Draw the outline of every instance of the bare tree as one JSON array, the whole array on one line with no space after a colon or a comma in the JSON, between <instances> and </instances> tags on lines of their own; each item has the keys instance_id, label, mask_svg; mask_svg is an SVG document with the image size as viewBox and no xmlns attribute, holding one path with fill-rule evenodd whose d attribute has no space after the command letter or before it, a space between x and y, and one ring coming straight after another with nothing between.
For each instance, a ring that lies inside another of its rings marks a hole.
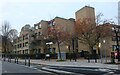
<instances>
[{"instance_id":1,"label":"bare tree","mask_svg":"<svg viewBox=\"0 0 120 75\"><path fill-rule=\"evenodd\" d=\"M72 39L73 37L71 36L74 36L68 33L70 32L67 32L66 38L64 42L67 46L69 51L69 58L71 62L72 57L72 53L75 53L73 51L75 50L71 50L72 43Z\"/></svg>"},{"instance_id":2,"label":"bare tree","mask_svg":"<svg viewBox=\"0 0 120 75\"><path fill-rule=\"evenodd\" d=\"M97 14L96 19L96 25L98 25L103 22L102 17L103 16L104 16L101 12Z\"/></svg>"},{"instance_id":3,"label":"bare tree","mask_svg":"<svg viewBox=\"0 0 120 75\"><path fill-rule=\"evenodd\" d=\"M75 29L76 36L80 41L82 43L89 47L90 49L91 54L95 54L94 49L93 51L94 46L96 46L99 42L100 38L106 37L109 36L109 32L111 34L110 30L111 31L110 23L106 23L109 21L107 20L103 21L103 24L99 25L95 25L98 24L102 21L100 21L101 19L100 18L101 14L100 13L97 17L98 20L97 21L96 19L97 23L93 23L92 24L91 19L87 18L85 18L81 20L79 20L76 22Z\"/></svg>"},{"instance_id":4,"label":"bare tree","mask_svg":"<svg viewBox=\"0 0 120 75\"><path fill-rule=\"evenodd\" d=\"M11 39L10 40L12 43L14 39L15 40L18 36L17 37L18 33L16 29L11 29L10 32L9 36L7 37Z\"/></svg>"},{"instance_id":5,"label":"bare tree","mask_svg":"<svg viewBox=\"0 0 120 75\"><path fill-rule=\"evenodd\" d=\"M62 60L60 46L60 44L66 40L68 38L65 36L68 36L68 33L62 29L65 29L60 25L54 25L56 26L49 27L48 30L48 34L49 38L50 38L56 42L58 47L59 54L60 60Z\"/></svg>"},{"instance_id":6,"label":"bare tree","mask_svg":"<svg viewBox=\"0 0 120 75\"><path fill-rule=\"evenodd\" d=\"M8 45L12 45L13 40L17 37L17 30L13 29L11 29L11 27L9 23L10 22L4 21L4 24L3 22L1 31L2 39L2 43L3 51L1 52L6 53L10 52L9 51L10 46Z\"/></svg>"}]
</instances>

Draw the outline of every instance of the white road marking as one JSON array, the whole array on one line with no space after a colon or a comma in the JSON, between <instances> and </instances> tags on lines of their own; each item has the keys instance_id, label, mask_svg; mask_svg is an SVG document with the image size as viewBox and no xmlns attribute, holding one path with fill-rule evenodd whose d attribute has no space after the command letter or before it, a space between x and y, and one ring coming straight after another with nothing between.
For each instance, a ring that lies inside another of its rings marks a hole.
<instances>
[{"instance_id":1,"label":"white road marking","mask_svg":"<svg viewBox=\"0 0 120 75\"><path fill-rule=\"evenodd\" d=\"M4 71L4 73L7 73L7 71Z\"/></svg>"},{"instance_id":2,"label":"white road marking","mask_svg":"<svg viewBox=\"0 0 120 75\"><path fill-rule=\"evenodd\" d=\"M109 72L110 74L114 74L114 72Z\"/></svg>"},{"instance_id":3,"label":"white road marking","mask_svg":"<svg viewBox=\"0 0 120 75\"><path fill-rule=\"evenodd\" d=\"M38 69L37 71L41 71L47 73L51 73L53 72L43 71Z\"/></svg>"},{"instance_id":4,"label":"white road marking","mask_svg":"<svg viewBox=\"0 0 120 75\"><path fill-rule=\"evenodd\" d=\"M44 67L41 68L49 71L53 71L55 72L62 73L73 74L73 72L63 71L59 70L51 69Z\"/></svg>"}]
</instances>

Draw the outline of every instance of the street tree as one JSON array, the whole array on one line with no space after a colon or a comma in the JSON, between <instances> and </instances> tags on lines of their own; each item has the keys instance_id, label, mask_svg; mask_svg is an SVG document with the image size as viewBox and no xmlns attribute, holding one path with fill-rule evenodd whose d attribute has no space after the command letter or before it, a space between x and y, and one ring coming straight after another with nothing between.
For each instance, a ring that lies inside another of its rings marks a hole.
<instances>
[{"instance_id":1,"label":"street tree","mask_svg":"<svg viewBox=\"0 0 120 75\"><path fill-rule=\"evenodd\" d=\"M57 43L59 54L60 60L62 60L61 53L60 44L64 42L64 41L68 38L66 37L70 35L65 31L63 26L59 25L56 25L48 27L48 37L53 40L53 41Z\"/></svg>"},{"instance_id":2,"label":"street tree","mask_svg":"<svg viewBox=\"0 0 120 75\"><path fill-rule=\"evenodd\" d=\"M100 21L98 19L96 24L95 22L93 22L95 23L91 22L91 18L83 18L85 19L80 19L76 22L75 29L75 34L77 39L81 41L79 42L82 43L89 47L91 54L95 54L94 49L93 49L99 42L100 38L103 38L109 36L111 33L111 27L110 23L107 23L109 22L105 20L105 22L104 20L102 24L99 24L98 22L102 22ZM100 19L100 18L96 18L99 19ZM98 16L100 17L100 15ZM98 24L100 25L97 25Z\"/></svg>"},{"instance_id":3,"label":"street tree","mask_svg":"<svg viewBox=\"0 0 120 75\"><path fill-rule=\"evenodd\" d=\"M13 40L17 38L18 33L16 29L11 29L11 27L9 23L10 22L4 21L4 24L3 22L1 31L2 39L2 45L3 51L2 52L6 54L7 53L8 53L10 48L12 45L13 41ZM11 45L11 46L10 46L10 45Z\"/></svg>"},{"instance_id":4,"label":"street tree","mask_svg":"<svg viewBox=\"0 0 120 75\"><path fill-rule=\"evenodd\" d=\"M64 33L66 34L66 36L63 42L66 46L69 51L69 58L71 62L73 50L71 50L71 47L73 44L72 45L73 41L72 43L73 34L72 34L69 32Z\"/></svg>"}]
</instances>

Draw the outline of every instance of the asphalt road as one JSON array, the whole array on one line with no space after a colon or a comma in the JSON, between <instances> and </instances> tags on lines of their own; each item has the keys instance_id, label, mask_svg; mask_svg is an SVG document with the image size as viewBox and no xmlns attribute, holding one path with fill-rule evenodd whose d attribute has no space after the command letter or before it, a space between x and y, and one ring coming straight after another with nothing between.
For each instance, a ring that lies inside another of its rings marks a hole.
<instances>
[{"instance_id":1,"label":"asphalt road","mask_svg":"<svg viewBox=\"0 0 120 75\"><path fill-rule=\"evenodd\" d=\"M33 67L24 66L24 65L12 63L6 62L2 62L2 75L44 75L42 74L46 75L50 75L50 72L44 71L41 70Z\"/></svg>"},{"instance_id":2,"label":"asphalt road","mask_svg":"<svg viewBox=\"0 0 120 75\"><path fill-rule=\"evenodd\" d=\"M89 75L120 75L120 70L106 69L97 68L83 67L66 67L62 66L64 67L59 66L61 67L55 66L47 66L47 68L56 70L60 70L74 73L78 74Z\"/></svg>"},{"instance_id":3,"label":"asphalt road","mask_svg":"<svg viewBox=\"0 0 120 75\"><path fill-rule=\"evenodd\" d=\"M72 74L77 75L120 75L120 70L106 69L97 68L87 67L73 67L57 66L53 66L45 65L43 66L35 64L31 64L31 66L29 67L27 62L26 67L24 62L20 62L17 64L13 61L10 62L12 63L5 61L6 62L2 62L2 72L3 74L1 75L74 75ZM43 69L43 67L47 68L47 69ZM72 72L68 74L69 73L64 73L67 72ZM64 71L65 72L60 72L60 71ZM51 69L51 71L49 70L48 69ZM55 71L56 70L58 71Z\"/></svg>"}]
</instances>

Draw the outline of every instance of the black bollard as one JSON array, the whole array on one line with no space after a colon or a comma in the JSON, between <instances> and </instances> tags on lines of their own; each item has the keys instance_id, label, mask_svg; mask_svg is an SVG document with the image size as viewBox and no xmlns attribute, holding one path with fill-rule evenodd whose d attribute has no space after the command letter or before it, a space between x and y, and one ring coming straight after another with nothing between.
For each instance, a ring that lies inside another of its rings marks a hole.
<instances>
[{"instance_id":1,"label":"black bollard","mask_svg":"<svg viewBox=\"0 0 120 75\"><path fill-rule=\"evenodd\" d=\"M30 56L28 59L28 65L30 68Z\"/></svg>"},{"instance_id":2,"label":"black bollard","mask_svg":"<svg viewBox=\"0 0 120 75\"><path fill-rule=\"evenodd\" d=\"M77 61L76 57L75 59L75 63Z\"/></svg>"},{"instance_id":3,"label":"black bollard","mask_svg":"<svg viewBox=\"0 0 120 75\"><path fill-rule=\"evenodd\" d=\"M8 59L8 62L10 62L10 56Z\"/></svg>"},{"instance_id":4,"label":"black bollard","mask_svg":"<svg viewBox=\"0 0 120 75\"><path fill-rule=\"evenodd\" d=\"M8 62L11 62L11 58L10 56L10 61Z\"/></svg>"},{"instance_id":5,"label":"black bollard","mask_svg":"<svg viewBox=\"0 0 120 75\"><path fill-rule=\"evenodd\" d=\"M26 64L26 56L25 58L25 66Z\"/></svg>"},{"instance_id":6,"label":"black bollard","mask_svg":"<svg viewBox=\"0 0 120 75\"><path fill-rule=\"evenodd\" d=\"M8 58L8 63L9 61L9 56Z\"/></svg>"},{"instance_id":7,"label":"black bollard","mask_svg":"<svg viewBox=\"0 0 120 75\"><path fill-rule=\"evenodd\" d=\"M5 61L5 57L3 57L3 61Z\"/></svg>"},{"instance_id":8,"label":"black bollard","mask_svg":"<svg viewBox=\"0 0 120 75\"><path fill-rule=\"evenodd\" d=\"M71 62L71 57L70 60Z\"/></svg>"},{"instance_id":9,"label":"black bollard","mask_svg":"<svg viewBox=\"0 0 120 75\"><path fill-rule=\"evenodd\" d=\"M17 58L17 65L18 63L18 56Z\"/></svg>"},{"instance_id":10,"label":"black bollard","mask_svg":"<svg viewBox=\"0 0 120 75\"><path fill-rule=\"evenodd\" d=\"M8 57L8 62L10 62L10 57Z\"/></svg>"},{"instance_id":11,"label":"black bollard","mask_svg":"<svg viewBox=\"0 0 120 75\"><path fill-rule=\"evenodd\" d=\"M90 58L88 58L88 63L90 63Z\"/></svg>"},{"instance_id":12,"label":"black bollard","mask_svg":"<svg viewBox=\"0 0 120 75\"><path fill-rule=\"evenodd\" d=\"M97 59L95 57L95 63L97 63Z\"/></svg>"},{"instance_id":13,"label":"black bollard","mask_svg":"<svg viewBox=\"0 0 120 75\"><path fill-rule=\"evenodd\" d=\"M16 62L16 56L15 58L15 64Z\"/></svg>"}]
</instances>

